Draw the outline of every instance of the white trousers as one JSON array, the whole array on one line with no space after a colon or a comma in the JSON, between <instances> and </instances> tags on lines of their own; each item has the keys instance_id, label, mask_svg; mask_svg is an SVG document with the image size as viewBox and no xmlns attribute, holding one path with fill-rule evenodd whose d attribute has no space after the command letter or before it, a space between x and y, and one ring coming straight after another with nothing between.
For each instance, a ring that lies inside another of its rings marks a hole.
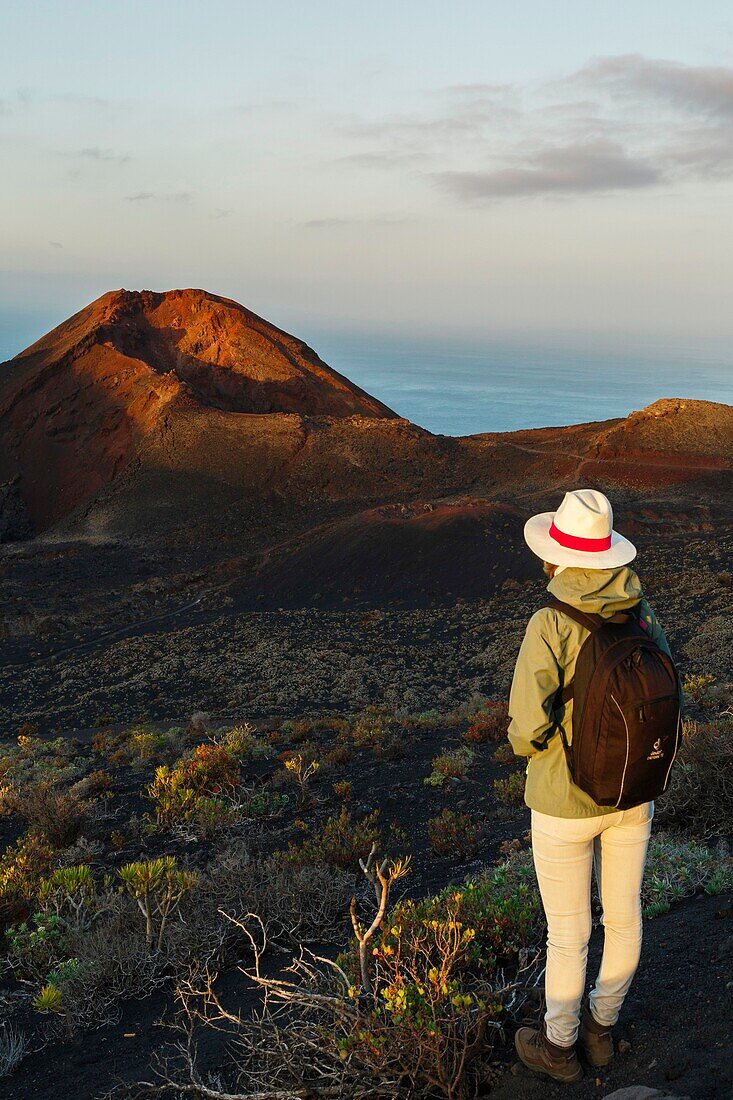
<instances>
[{"instance_id":1,"label":"white trousers","mask_svg":"<svg viewBox=\"0 0 733 1100\"><path fill-rule=\"evenodd\" d=\"M600 1024L609 1026L615 1023L639 962L642 937L640 893L654 808L652 801L630 809L588 818L561 818L531 811L531 830L533 858L548 926L545 986L547 1035L551 1042L567 1048L576 1042L585 978L588 944L592 928L590 890L593 863L603 910L604 946L600 969L590 999L593 1016Z\"/></svg>"}]
</instances>

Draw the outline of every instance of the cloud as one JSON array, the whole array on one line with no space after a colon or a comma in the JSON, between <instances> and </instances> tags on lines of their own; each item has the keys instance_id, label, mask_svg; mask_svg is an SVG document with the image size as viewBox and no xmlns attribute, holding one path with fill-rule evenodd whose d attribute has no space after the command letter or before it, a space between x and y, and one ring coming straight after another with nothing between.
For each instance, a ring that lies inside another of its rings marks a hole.
<instances>
[{"instance_id":1,"label":"cloud","mask_svg":"<svg viewBox=\"0 0 733 1100\"><path fill-rule=\"evenodd\" d=\"M653 127L667 136L658 145L658 158L681 178L726 179L733 171L733 68L718 66L690 66L671 60L646 58L640 54L595 58L567 79L566 85L590 85L628 112L630 105L651 131Z\"/></svg>"},{"instance_id":2,"label":"cloud","mask_svg":"<svg viewBox=\"0 0 733 1100\"><path fill-rule=\"evenodd\" d=\"M674 108L679 108L692 113L733 119L733 69L719 66L691 66L671 60L651 59L638 54L594 58L568 79L568 83L584 83L607 89L613 94L627 98L655 99Z\"/></svg>"},{"instance_id":3,"label":"cloud","mask_svg":"<svg viewBox=\"0 0 733 1100\"><path fill-rule=\"evenodd\" d=\"M472 199L549 194L589 193L651 186L661 181L661 172L652 164L631 158L620 144L609 141L593 141L539 151L513 166L486 171L450 171L436 174L436 182L460 198Z\"/></svg>"},{"instance_id":4,"label":"cloud","mask_svg":"<svg viewBox=\"0 0 733 1100\"><path fill-rule=\"evenodd\" d=\"M428 154L417 152L405 152L377 151L372 152L349 154L336 158L334 163L340 163L362 168L385 168L389 169L423 163L431 159Z\"/></svg>"},{"instance_id":5,"label":"cloud","mask_svg":"<svg viewBox=\"0 0 733 1100\"><path fill-rule=\"evenodd\" d=\"M55 249L63 249L64 245L59 242L55 241L50 241L49 243L50 247L54 248Z\"/></svg>"},{"instance_id":6,"label":"cloud","mask_svg":"<svg viewBox=\"0 0 733 1100\"><path fill-rule=\"evenodd\" d=\"M403 224L411 220L406 217L399 215L377 215L370 218L349 218L329 217L317 218L295 223L302 228L317 229L326 229L357 225L394 225Z\"/></svg>"},{"instance_id":7,"label":"cloud","mask_svg":"<svg viewBox=\"0 0 733 1100\"><path fill-rule=\"evenodd\" d=\"M234 214L234 210L232 209L218 208L210 214L210 218L217 220L228 218Z\"/></svg>"},{"instance_id":8,"label":"cloud","mask_svg":"<svg viewBox=\"0 0 733 1100\"><path fill-rule=\"evenodd\" d=\"M476 139L490 129L504 129L516 123L521 116L520 106L516 100L517 92L513 85L468 84L448 86L430 94L432 99L438 98L437 111L422 117L416 114L397 114L375 120L353 119L339 123L336 128L342 137L360 140L378 140L384 148L383 156L425 155L439 148Z\"/></svg>"},{"instance_id":9,"label":"cloud","mask_svg":"<svg viewBox=\"0 0 733 1100\"><path fill-rule=\"evenodd\" d=\"M588 194L684 185L688 181L722 180L733 176L733 67L693 65L632 54L592 58L581 68L559 78L515 84L474 83L449 85L425 94L421 109L380 118L343 120L336 128L340 138L363 147L345 151L333 164L411 172L463 202L527 196Z\"/></svg>"},{"instance_id":10,"label":"cloud","mask_svg":"<svg viewBox=\"0 0 733 1100\"><path fill-rule=\"evenodd\" d=\"M118 154L111 150L94 146L84 148L65 154L67 156L82 159L121 164L127 163L130 159L129 155L125 155Z\"/></svg>"},{"instance_id":11,"label":"cloud","mask_svg":"<svg viewBox=\"0 0 733 1100\"><path fill-rule=\"evenodd\" d=\"M193 196L190 192L181 192L161 193L146 191L142 191L131 195L125 196L126 201L134 203L141 203L151 201L170 203L186 203L191 201Z\"/></svg>"}]
</instances>

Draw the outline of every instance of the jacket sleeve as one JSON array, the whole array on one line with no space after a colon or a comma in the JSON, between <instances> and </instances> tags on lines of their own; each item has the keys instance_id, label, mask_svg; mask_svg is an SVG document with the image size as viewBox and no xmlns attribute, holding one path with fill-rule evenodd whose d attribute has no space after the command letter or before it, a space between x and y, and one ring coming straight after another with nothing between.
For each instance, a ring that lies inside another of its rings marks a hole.
<instances>
[{"instance_id":1,"label":"jacket sleeve","mask_svg":"<svg viewBox=\"0 0 733 1100\"><path fill-rule=\"evenodd\" d=\"M510 724L508 731L509 740L516 755L531 756L544 747L553 726L550 714L554 697L560 685L560 668L549 640L552 611L544 608L534 614L528 623L515 668L510 692L509 707Z\"/></svg>"},{"instance_id":2,"label":"jacket sleeve","mask_svg":"<svg viewBox=\"0 0 733 1100\"><path fill-rule=\"evenodd\" d=\"M648 631L651 638L668 656L672 656L665 634L649 604L646 599L642 599L639 606L639 611L645 627Z\"/></svg>"},{"instance_id":3,"label":"jacket sleeve","mask_svg":"<svg viewBox=\"0 0 733 1100\"><path fill-rule=\"evenodd\" d=\"M641 600L639 609L640 614L652 640L669 656L674 660L665 634L653 611L645 598ZM683 708L685 702L684 693L680 679L679 689L680 707Z\"/></svg>"}]
</instances>

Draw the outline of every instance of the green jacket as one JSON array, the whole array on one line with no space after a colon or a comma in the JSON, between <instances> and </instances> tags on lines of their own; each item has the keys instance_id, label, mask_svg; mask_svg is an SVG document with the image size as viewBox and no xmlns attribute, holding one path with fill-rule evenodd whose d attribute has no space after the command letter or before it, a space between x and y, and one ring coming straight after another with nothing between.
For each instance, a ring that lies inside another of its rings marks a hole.
<instances>
[{"instance_id":1,"label":"green jacket","mask_svg":"<svg viewBox=\"0 0 733 1100\"><path fill-rule=\"evenodd\" d=\"M560 669L564 671L564 683L572 677L580 646L589 632L558 610L545 607L536 612L529 621L516 663L510 695L508 736L516 755L528 757L525 801L528 806L542 813L565 818L580 818L615 812L614 807L600 807L572 781L560 737L550 718L552 702L560 682ZM552 578L546 589L555 597L584 611L608 616L640 603L640 611L649 627L649 635L669 654L667 639L646 600L637 574L626 565L615 569L587 569L567 567ZM560 713L568 741L572 740L572 699Z\"/></svg>"}]
</instances>

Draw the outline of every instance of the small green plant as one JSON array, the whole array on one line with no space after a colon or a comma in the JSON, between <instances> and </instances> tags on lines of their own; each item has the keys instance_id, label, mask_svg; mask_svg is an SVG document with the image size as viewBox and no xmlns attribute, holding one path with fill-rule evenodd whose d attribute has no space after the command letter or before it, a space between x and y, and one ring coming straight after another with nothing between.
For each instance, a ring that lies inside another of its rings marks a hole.
<instances>
[{"instance_id":1,"label":"small green plant","mask_svg":"<svg viewBox=\"0 0 733 1100\"><path fill-rule=\"evenodd\" d=\"M344 802L350 802L352 795L352 790L353 786L352 781L348 780L333 782L333 790L335 795Z\"/></svg>"},{"instance_id":2,"label":"small green plant","mask_svg":"<svg viewBox=\"0 0 733 1100\"><path fill-rule=\"evenodd\" d=\"M511 807L521 807L524 803L524 797L526 777L525 771L520 769L511 773L507 777L494 780L493 785L497 800Z\"/></svg>"},{"instance_id":3,"label":"small green plant","mask_svg":"<svg viewBox=\"0 0 733 1100\"><path fill-rule=\"evenodd\" d=\"M66 942L67 927L65 922L55 913L36 912L29 920L7 929L5 934L8 952L8 961L16 977L22 980L40 980L67 955Z\"/></svg>"},{"instance_id":4,"label":"small green plant","mask_svg":"<svg viewBox=\"0 0 733 1100\"><path fill-rule=\"evenodd\" d=\"M445 807L440 814L427 820L427 828L432 849L438 855L449 855L460 858L471 858L477 851L485 832L484 823L472 814L455 812Z\"/></svg>"},{"instance_id":5,"label":"small green plant","mask_svg":"<svg viewBox=\"0 0 733 1100\"><path fill-rule=\"evenodd\" d=\"M358 748L367 748L377 749L380 743L395 724L395 719L393 714L383 707L375 706L369 706L354 721L351 730L352 743Z\"/></svg>"},{"instance_id":6,"label":"small green plant","mask_svg":"<svg viewBox=\"0 0 733 1100\"><path fill-rule=\"evenodd\" d=\"M232 805L217 797L201 795L196 798L194 814L192 819L200 831L202 836L208 839L212 838L219 830L231 824L235 817L235 811Z\"/></svg>"},{"instance_id":7,"label":"small green plant","mask_svg":"<svg viewBox=\"0 0 733 1100\"><path fill-rule=\"evenodd\" d=\"M48 983L42 988L34 999L33 1006L37 1011L45 1013L60 1013L62 1009L62 1005L63 999L62 994L58 987L52 983Z\"/></svg>"},{"instance_id":8,"label":"small green plant","mask_svg":"<svg viewBox=\"0 0 733 1100\"><path fill-rule=\"evenodd\" d=\"M255 727L246 722L236 726L215 738L215 743L240 762L244 762L254 759L265 758L272 755L272 750L266 741L257 736Z\"/></svg>"},{"instance_id":9,"label":"small green plant","mask_svg":"<svg viewBox=\"0 0 733 1100\"><path fill-rule=\"evenodd\" d=\"M442 786L452 779L461 780L465 778L474 760L474 751L467 746L461 747L443 752L432 760L432 772L424 781L427 785L436 786Z\"/></svg>"},{"instance_id":10,"label":"small green plant","mask_svg":"<svg viewBox=\"0 0 733 1100\"><path fill-rule=\"evenodd\" d=\"M123 890L135 899L145 920L147 948L161 950L169 919L178 909L184 896L196 885L198 875L178 869L175 857L169 856L145 862L130 863L122 867L119 872Z\"/></svg>"},{"instance_id":11,"label":"small green plant","mask_svg":"<svg viewBox=\"0 0 733 1100\"><path fill-rule=\"evenodd\" d=\"M237 809L237 815L240 819L273 817L279 814L289 805L290 797L287 793L279 793L271 790L266 787L249 791L242 800Z\"/></svg>"},{"instance_id":12,"label":"small green plant","mask_svg":"<svg viewBox=\"0 0 733 1100\"><path fill-rule=\"evenodd\" d=\"M139 760L146 761L152 760L159 756L168 744L167 738L163 735L154 731L138 729L130 732L128 741L131 751Z\"/></svg>"}]
</instances>

